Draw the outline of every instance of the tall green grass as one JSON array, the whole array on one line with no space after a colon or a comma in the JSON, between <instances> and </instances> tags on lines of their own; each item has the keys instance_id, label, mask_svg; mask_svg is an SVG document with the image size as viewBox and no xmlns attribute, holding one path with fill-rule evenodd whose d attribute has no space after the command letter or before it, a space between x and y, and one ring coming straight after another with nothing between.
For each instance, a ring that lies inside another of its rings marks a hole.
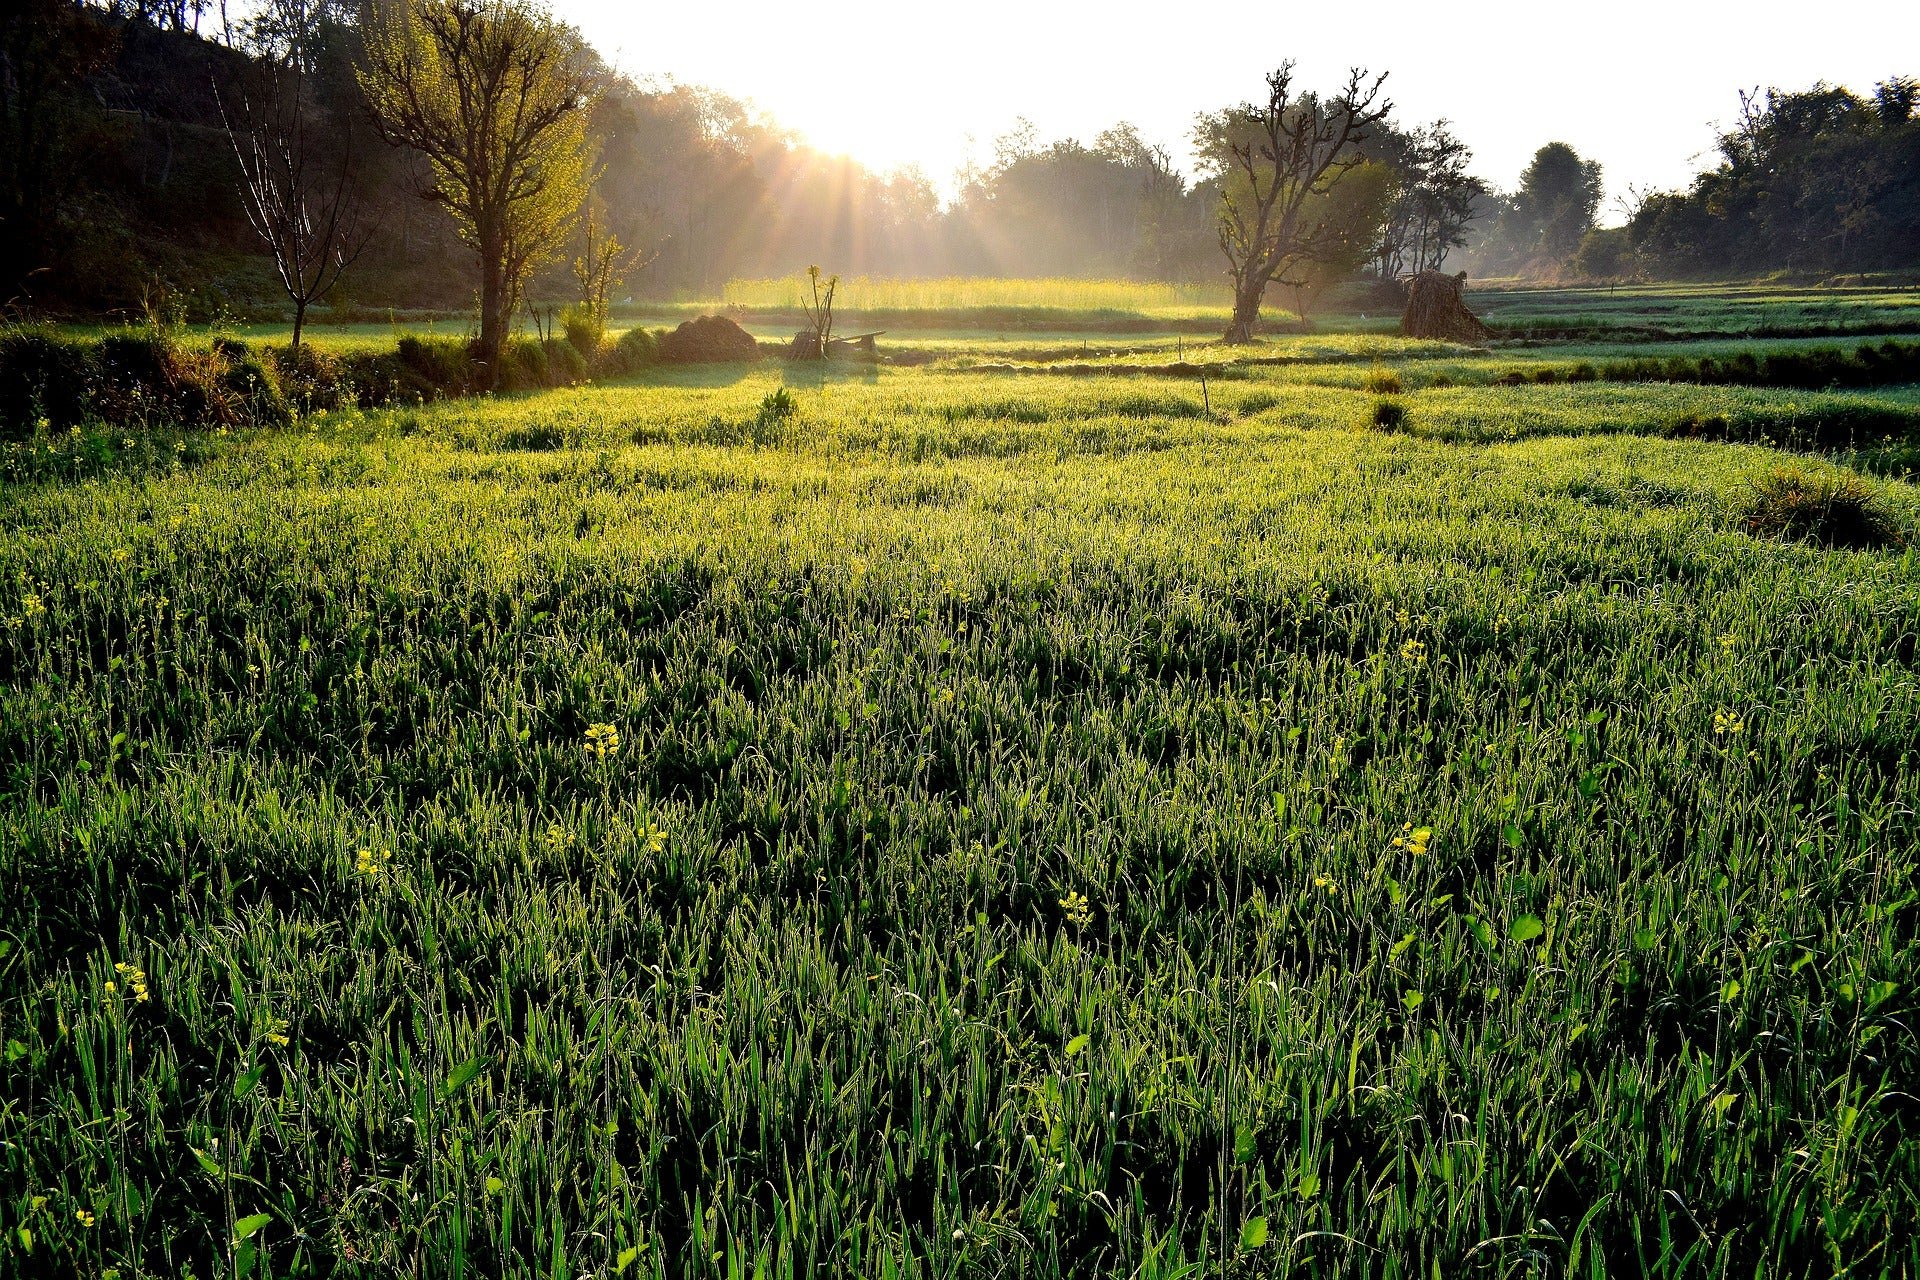
<instances>
[{"instance_id":1,"label":"tall green grass","mask_svg":"<svg viewBox=\"0 0 1920 1280\"><path fill-rule=\"evenodd\" d=\"M0 537L0 1270L9 1274L574 1276L1901 1275L1920 1269L1915 1136L1920 559L1752 536L1741 515L1775 450L1663 436L1671 413L1738 410L1772 422L1859 399L1705 386L1465 388L1405 392L1406 432L1371 431L1372 392L1285 382L1270 368L1202 390L1177 379L715 370L664 371L647 384L309 420L297 431L120 444L44 439L11 454ZM1920 513L1912 487L1868 485L1894 520Z\"/></svg>"}]
</instances>

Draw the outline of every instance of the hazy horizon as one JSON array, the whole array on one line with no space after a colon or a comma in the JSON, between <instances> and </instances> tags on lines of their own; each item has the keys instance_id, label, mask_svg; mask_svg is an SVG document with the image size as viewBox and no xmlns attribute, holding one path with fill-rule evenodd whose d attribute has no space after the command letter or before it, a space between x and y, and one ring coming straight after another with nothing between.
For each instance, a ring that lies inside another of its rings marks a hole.
<instances>
[{"instance_id":1,"label":"hazy horizon","mask_svg":"<svg viewBox=\"0 0 1920 1280\"><path fill-rule=\"evenodd\" d=\"M1741 88L1804 88L1821 79L1862 91L1896 73L1912 74L1920 43L1920 6L1869 1L1854 22L1802 26L1803 8L1779 3L1745 5L1737 20L1693 6L1625 0L1600 16L1543 21L1536 7L1498 0L1431 32L1431 10L1386 5L1364 24L1335 13L1303 13L1275 21L1244 0L1229 0L1204 22L1171 21L1142 6L1130 20L1124 7L980 1L964 16L943 9L935 18L867 0L811 8L754 0L729 6L716 36L716 11L593 0L554 0L556 16L573 23L613 63L628 74L708 87L738 98L823 151L845 154L878 171L917 166L949 197L957 169L991 158L993 140L1027 117L1043 142L1070 137L1090 144L1101 130L1125 119L1190 170L1189 130L1195 114L1254 95L1265 71L1292 56L1304 87L1332 88L1353 64L1387 72L1398 121L1409 126L1445 117L1474 151L1474 172L1508 190L1539 145L1562 140L1604 166L1607 191L1602 223L1619 221L1612 200L1629 186L1682 188L1709 160L1717 131L1735 118ZM1601 91L1623 80L1636 94L1609 99ZM1861 26L1878 30L1869 48L1853 32Z\"/></svg>"}]
</instances>

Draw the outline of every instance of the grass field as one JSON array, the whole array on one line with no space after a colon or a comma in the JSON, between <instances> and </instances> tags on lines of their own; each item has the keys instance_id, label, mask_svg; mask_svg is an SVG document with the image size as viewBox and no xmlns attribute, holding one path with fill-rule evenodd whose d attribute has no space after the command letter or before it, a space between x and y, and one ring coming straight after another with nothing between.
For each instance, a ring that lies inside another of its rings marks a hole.
<instances>
[{"instance_id":1,"label":"grass field","mask_svg":"<svg viewBox=\"0 0 1920 1280\"><path fill-rule=\"evenodd\" d=\"M294 430L10 446L0 466L0 1047L0 1274L439 1276L1905 1276L1920 1273L1920 1043L1915 1037L1920 807L1920 489L1863 460L1920 434L1920 391L1602 383L1494 386L1489 371L1714 342L1471 349L1336 332L1285 338L1203 382L1160 368L1190 340L1154 332L1070 376L1074 338L955 331L915 367L662 369L632 383L309 419ZM1780 469L1862 485L1888 535L1858 548L1755 535L1747 515ZM1851 454L1789 452L1870 423Z\"/></svg>"},{"instance_id":2,"label":"grass field","mask_svg":"<svg viewBox=\"0 0 1920 1280\"><path fill-rule=\"evenodd\" d=\"M1920 331L1920 287L1793 288L1767 285L1640 284L1623 286L1473 290L1472 302L1490 324L1507 335L1602 336L1609 330L1646 339L1830 335Z\"/></svg>"}]
</instances>

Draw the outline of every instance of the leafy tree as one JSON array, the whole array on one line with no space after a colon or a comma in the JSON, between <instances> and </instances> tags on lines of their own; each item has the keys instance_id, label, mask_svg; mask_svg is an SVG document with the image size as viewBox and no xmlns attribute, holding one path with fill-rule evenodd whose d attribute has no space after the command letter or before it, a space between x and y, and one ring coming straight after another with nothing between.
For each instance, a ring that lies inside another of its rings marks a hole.
<instances>
[{"instance_id":1,"label":"leafy tree","mask_svg":"<svg viewBox=\"0 0 1920 1280\"><path fill-rule=\"evenodd\" d=\"M1920 82L1898 75L1877 86L1870 97L1821 83L1799 92L1741 93L1739 120L1719 140L1720 164L1698 177L1688 192L1660 194L1643 202L1629 225L1640 256L1673 274L1781 269L1862 270L1913 266L1920 258Z\"/></svg>"},{"instance_id":2,"label":"leafy tree","mask_svg":"<svg viewBox=\"0 0 1920 1280\"><path fill-rule=\"evenodd\" d=\"M1336 206L1324 199L1365 159L1359 148L1371 128L1387 117L1391 104L1380 97L1385 75L1368 79L1364 70L1352 69L1343 88L1330 98L1294 91L1292 61L1267 75L1267 97L1199 118L1193 139L1204 170L1219 183L1217 237L1233 283L1234 309L1224 340L1235 343L1251 342L1267 286L1294 267L1347 249L1352 231L1330 220Z\"/></svg>"},{"instance_id":3,"label":"leafy tree","mask_svg":"<svg viewBox=\"0 0 1920 1280\"><path fill-rule=\"evenodd\" d=\"M1373 257L1376 274L1388 280L1440 268L1450 251L1466 243L1466 229L1478 214L1486 186L1467 171L1472 152L1442 120L1407 133L1383 123L1365 148L1368 155L1392 171L1393 192L1381 222L1379 240Z\"/></svg>"},{"instance_id":4,"label":"leafy tree","mask_svg":"<svg viewBox=\"0 0 1920 1280\"><path fill-rule=\"evenodd\" d=\"M1552 141L1539 149L1524 172L1513 200L1512 214L1515 229L1509 236L1532 263L1552 271L1569 260L1587 233L1592 230L1603 193L1602 172L1598 162L1583 159L1569 144Z\"/></svg>"},{"instance_id":5,"label":"leafy tree","mask_svg":"<svg viewBox=\"0 0 1920 1280\"><path fill-rule=\"evenodd\" d=\"M533 0L400 0L369 28L360 83L386 139L420 150L430 163L434 182L428 197L446 205L477 258L480 280L480 331L475 356L496 373L513 312L531 271L558 256L585 198L589 179L585 130L591 82L580 66L578 38Z\"/></svg>"},{"instance_id":6,"label":"leafy tree","mask_svg":"<svg viewBox=\"0 0 1920 1280\"><path fill-rule=\"evenodd\" d=\"M1589 280L1619 280L1635 273L1635 259L1629 231L1624 227L1591 229L1582 240L1571 262L1577 275Z\"/></svg>"}]
</instances>

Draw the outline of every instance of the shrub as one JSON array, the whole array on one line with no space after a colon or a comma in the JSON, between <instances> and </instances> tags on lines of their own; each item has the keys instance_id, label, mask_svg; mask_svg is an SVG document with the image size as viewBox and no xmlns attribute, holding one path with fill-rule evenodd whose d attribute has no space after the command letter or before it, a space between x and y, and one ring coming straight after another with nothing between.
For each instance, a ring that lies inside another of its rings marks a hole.
<instances>
[{"instance_id":1,"label":"shrub","mask_svg":"<svg viewBox=\"0 0 1920 1280\"><path fill-rule=\"evenodd\" d=\"M98 373L93 345L34 331L16 331L0 336L0 439L21 439L31 434L38 420L44 417L52 428L65 429L80 424L92 415L92 390Z\"/></svg>"},{"instance_id":2,"label":"shrub","mask_svg":"<svg viewBox=\"0 0 1920 1280\"><path fill-rule=\"evenodd\" d=\"M514 391L541 388L549 386L549 367L547 350L540 340L531 338L519 338L508 342L502 351L500 375L496 384L499 390Z\"/></svg>"},{"instance_id":3,"label":"shrub","mask_svg":"<svg viewBox=\"0 0 1920 1280\"><path fill-rule=\"evenodd\" d=\"M1372 413L1372 424L1377 428L1385 430L1397 430L1405 425L1407 417L1406 407L1400 402L1389 398L1382 398L1375 401Z\"/></svg>"},{"instance_id":4,"label":"shrub","mask_svg":"<svg viewBox=\"0 0 1920 1280\"><path fill-rule=\"evenodd\" d=\"M1402 382L1394 371L1376 365L1368 374L1363 387L1367 392L1378 395L1399 395L1402 391Z\"/></svg>"},{"instance_id":5,"label":"shrub","mask_svg":"<svg viewBox=\"0 0 1920 1280\"><path fill-rule=\"evenodd\" d=\"M604 341L605 327L600 315L591 307L581 304L576 304L567 308L561 319L565 340L583 360L589 359L599 351Z\"/></svg>"},{"instance_id":6,"label":"shrub","mask_svg":"<svg viewBox=\"0 0 1920 1280\"><path fill-rule=\"evenodd\" d=\"M1894 517L1883 507L1874 491L1857 475L1844 471L1812 471L1792 464L1777 466L1752 485L1753 492L1743 512L1744 527L1753 534L1811 541L1833 547L1874 548L1903 545L1905 539Z\"/></svg>"},{"instance_id":7,"label":"shrub","mask_svg":"<svg viewBox=\"0 0 1920 1280\"><path fill-rule=\"evenodd\" d=\"M635 327L624 332L615 340L601 346L594 364L594 372L599 375L619 376L634 373L659 361L659 341L657 335L641 327Z\"/></svg>"},{"instance_id":8,"label":"shrub","mask_svg":"<svg viewBox=\"0 0 1920 1280\"><path fill-rule=\"evenodd\" d=\"M292 412L281 387L276 368L239 340L221 337L214 344L214 354L225 364L219 375L221 383L236 400L241 422L264 426L285 426L292 420Z\"/></svg>"},{"instance_id":9,"label":"shrub","mask_svg":"<svg viewBox=\"0 0 1920 1280\"><path fill-rule=\"evenodd\" d=\"M243 425L247 421L245 399L226 381L229 361L219 349L192 349L179 344L163 331L155 329L111 335L101 340L99 348L99 376L95 401L101 419L122 426L198 427Z\"/></svg>"},{"instance_id":10,"label":"shrub","mask_svg":"<svg viewBox=\"0 0 1920 1280\"><path fill-rule=\"evenodd\" d=\"M484 389L487 381L484 370L473 360L469 343L459 339L434 339L408 335L400 338L395 351L403 371L403 378L423 400L443 395L469 394Z\"/></svg>"},{"instance_id":11,"label":"shrub","mask_svg":"<svg viewBox=\"0 0 1920 1280\"><path fill-rule=\"evenodd\" d=\"M286 347L268 348L267 354L277 376L282 393L291 408L303 413L334 410L354 400L354 388L348 384L346 369L339 359L317 351L309 344L298 348Z\"/></svg>"},{"instance_id":12,"label":"shrub","mask_svg":"<svg viewBox=\"0 0 1920 1280\"><path fill-rule=\"evenodd\" d=\"M543 344L547 362L548 386L572 386L586 381L588 374L587 361L582 351L569 340L549 340Z\"/></svg>"},{"instance_id":13,"label":"shrub","mask_svg":"<svg viewBox=\"0 0 1920 1280\"><path fill-rule=\"evenodd\" d=\"M362 407L384 407L406 403L417 403L438 394L428 394L419 377L403 364L397 352L361 352L350 353L341 362L341 384L347 391L347 397Z\"/></svg>"}]
</instances>

